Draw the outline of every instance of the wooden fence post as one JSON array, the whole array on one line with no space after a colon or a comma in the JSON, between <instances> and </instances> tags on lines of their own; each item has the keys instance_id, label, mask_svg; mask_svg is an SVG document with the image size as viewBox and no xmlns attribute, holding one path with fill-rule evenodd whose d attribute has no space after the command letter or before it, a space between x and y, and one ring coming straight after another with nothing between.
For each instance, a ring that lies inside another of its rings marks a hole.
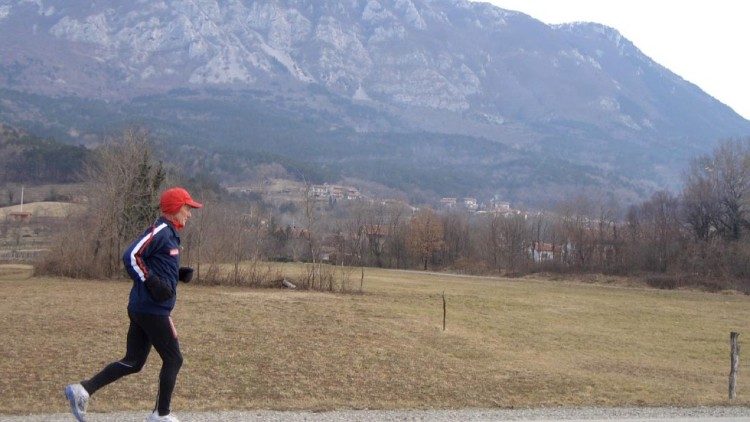
<instances>
[{"instance_id":1,"label":"wooden fence post","mask_svg":"<svg viewBox=\"0 0 750 422\"><path fill-rule=\"evenodd\" d=\"M443 331L445 331L446 327L446 303L445 292L444 290L442 295L443 305Z\"/></svg>"},{"instance_id":2,"label":"wooden fence post","mask_svg":"<svg viewBox=\"0 0 750 422\"><path fill-rule=\"evenodd\" d=\"M736 385L737 375L739 367L739 358L740 346L738 341L739 333L735 332L731 332L730 335L731 359L731 366L729 378L729 400L732 400L736 398Z\"/></svg>"}]
</instances>

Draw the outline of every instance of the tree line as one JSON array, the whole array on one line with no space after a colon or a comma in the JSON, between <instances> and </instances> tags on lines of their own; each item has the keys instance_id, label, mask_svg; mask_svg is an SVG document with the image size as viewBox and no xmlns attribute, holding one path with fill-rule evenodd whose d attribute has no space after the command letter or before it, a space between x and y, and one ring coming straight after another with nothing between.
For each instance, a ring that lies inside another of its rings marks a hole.
<instances>
[{"instance_id":1,"label":"tree line","mask_svg":"<svg viewBox=\"0 0 750 422\"><path fill-rule=\"evenodd\" d=\"M458 271L462 272L519 275L540 271L563 273L597 273L639 276L656 287L673 288L683 285L699 286L709 289L735 289L750 292L750 213L750 139L724 141L711 153L695 158L683 174L683 189L679 192L659 191L643 202L623 207L614 202L580 195L558 203L554 210L545 212L471 214L463 211L438 212L427 208L415 210L404 204L392 203L346 202L331 209L330 204L305 197L304 218L296 219L298 226L295 230L272 216L267 222L257 222L264 260L280 256L298 261L324 257L333 264Z\"/></svg>"},{"instance_id":2,"label":"tree line","mask_svg":"<svg viewBox=\"0 0 750 422\"><path fill-rule=\"evenodd\" d=\"M750 293L750 218L748 211L750 172L750 139L725 141L711 153L694 159L685 173L681 192L659 191L647 200L624 208L613 202L582 196L567 199L548 212L470 214L463 211L439 212L426 207L416 209L400 201L333 201L313 196L310 186L296 203L271 204L258 197L231 196L214 184L181 178L180 173L153 159L146 134L132 131L99 149L86 172L93 198L87 215L82 217L83 231L71 224L64 238L77 244L74 256L66 256L71 250L62 246L47 257L44 271L72 276L109 277L120 273L119 255L128 242L157 216L158 191L167 184L183 184L208 206L198 212L183 235L183 260L199 268L199 278L216 283L264 285L280 276L256 263L270 261L306 261L313 265L302 283L311 288L334 290L334 268L341 268L341 280L354 283L352 268L369 266L515 276L534 272L619 274L642 277L655 287L674 288L683 285L697 285L712 289L734 288Z\"/></svg>"}]
</instances>

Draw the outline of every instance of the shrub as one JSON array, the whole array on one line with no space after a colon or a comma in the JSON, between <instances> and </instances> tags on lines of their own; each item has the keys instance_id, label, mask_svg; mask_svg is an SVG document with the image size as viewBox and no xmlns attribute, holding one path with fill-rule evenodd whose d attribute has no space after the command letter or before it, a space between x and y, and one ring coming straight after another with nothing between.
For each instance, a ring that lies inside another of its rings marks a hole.
<instances>
[{"instance_id":1,"label":"shrub","mask_svg":"<svg viewBox=\"0 0 750 422\"><path fill-rule=\"evenodd\" d=\"M664 274L658 274L653 275L645 276L645 283L651 287L662 289L674 289L678 287L679 283L677 278L673 276Z\"/></svg>"},{"instance_id":2,"label":"shrub","mask_svg":"<svg viewBox=\"0 0 750 422\"><path fill-rule=\"evenodd\" d=\"M202 265L198 267L198 273L195 282L197 284L231 286L256 287L266 288L277 287L282 287L280 282L283 278L282 273L277 269L273 268L269 265L264 265L257 261L252 261L248 262L244 262L236 268L232 266L220 265L213 263Z\"/></svg>"}]
</instances>

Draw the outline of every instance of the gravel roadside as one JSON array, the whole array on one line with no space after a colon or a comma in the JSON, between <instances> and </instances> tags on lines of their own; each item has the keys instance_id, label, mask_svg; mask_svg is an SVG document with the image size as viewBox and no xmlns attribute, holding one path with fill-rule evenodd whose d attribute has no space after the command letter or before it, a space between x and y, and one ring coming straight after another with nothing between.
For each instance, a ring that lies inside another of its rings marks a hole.
<instances>
[{"instance_id":1,"label":"gravel roadside","mask_svg":"<svg viewBox=\"0 0 750 422\"><path fill-rule=\"evenodd\" d=\"M232 411L192 413L188 412L175 412L182 422L234 422L257 421L285 422L310 421L331 421L335 422L352 421L370 422L375 421L508 421L512 420L535 421L565 420L569 422L578 421L602 421L625 420L630 422L639 421L709 421L724 422L737 421L750 422L750 407L706 407L684 408L665 407L643 408L546 408L505 410L501 409L421 410L357 410L322 412L262 411ZM147 412L118 412L116 413L89 413L87 420L91 422L140 422L146 419ZM0 415L0 422L29 422L33 421L56 422L65 422L74 420L70 414L44 414L20 416Z\"/></svg>"}]
</instances>

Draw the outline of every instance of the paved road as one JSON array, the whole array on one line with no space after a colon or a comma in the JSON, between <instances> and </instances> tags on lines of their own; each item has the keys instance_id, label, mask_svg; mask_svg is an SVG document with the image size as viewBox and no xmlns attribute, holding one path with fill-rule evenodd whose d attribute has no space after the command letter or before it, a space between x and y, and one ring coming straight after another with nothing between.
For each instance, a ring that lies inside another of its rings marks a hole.
<instances>
[{"instance_id":1,"label":"paved road","mask_svg":"<svg viewBox=\"0 0 750 422\"><path fill-rule=\"evenodd\" d=\"M675 408L661 407L659 408L559 408L502 410L486 409L375 411L366 410L322 412L234 411L206 413L175 412L182 422L243 422L247 421L296 422L302 421L365 422L384 421L388 422L401 421L428 421L432 422L465 421L541 421L564 420L568 422L611 422L615 421L636 422L750 422L750 407L719 407ZM140 422L145 420L148 412L119 412L117 413L91 413L87 419L91 422ZM0 422L66 422L74 420L70 414L40 414L23 416L0 415Z\"/></svg>"}]
</instances>

